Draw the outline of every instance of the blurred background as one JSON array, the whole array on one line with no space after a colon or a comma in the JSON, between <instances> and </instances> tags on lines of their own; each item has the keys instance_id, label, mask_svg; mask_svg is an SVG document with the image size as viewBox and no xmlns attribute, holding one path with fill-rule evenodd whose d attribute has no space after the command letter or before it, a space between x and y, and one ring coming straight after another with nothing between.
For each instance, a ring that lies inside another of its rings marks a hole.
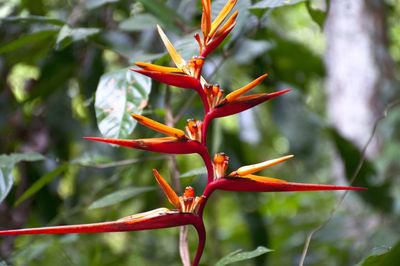
<instances>
[{"instance_id":1,"label":"blurred background","mask_svg":"<svg viewBox=\"0 0 400 266\"><path fill-rule=\"evenodd\" d=\"M150 169L157 168L169 181L171 176L178 177L174 185L179 192L185 185L193 185L200 194L204 186L204 169L200 156L180 154L175 160L163 155L84 141L83 136L105 136L125 138L155 137L156 133L133 122L128 113L141 113L163 123L174 115L176 127L183 129L187 118L202 119L202 104L193 91L171 88L128 71L136 60L169 66L170 60L155 30L157 23L161 26L182 55L187 59L199 52L192 34L199 32L201 13L200 0L73 0L65 1L43 0L0 0L0 229L97 222L110 220L163 206L171 207L155 183ZM262 175L298 182L344 184L354 179L353 185L369 187L367 192L350 192L326 225L312 236L304 265L373 265L367 262L380 257L365 258L371 255L385 253L400 240L400 134L399 79L400 55L400 2L396 0L379 1L375 0L310 1L294 0L239 0L236 7L239 11L238 23L229 38L207 60L203 73L206 79L219 84L226 92L239 88L265 72L270 75L254 92L269 92L289 88L291 92L244 113L214 121L209 133L209 148L212 153L223 151L231 157L229 170L288 154L295 154L293 160L263 171ZM239 249L249 251L264 246L275 251L244 262L239 265L299 265L308 234L325 222L344 192L270 193L245 193L217 192L210 200L205 212L208 241L202 260L202 265L213 265L224 256ZM0 265L181 265L178 249L178 228L153 231L86 235L8 237L0 239ZM212 4L214 17L225 4L225 0L213 0ZM195 251L197 241L195 231L190 229L190 248Z\"/></svg>"}]
</instances>

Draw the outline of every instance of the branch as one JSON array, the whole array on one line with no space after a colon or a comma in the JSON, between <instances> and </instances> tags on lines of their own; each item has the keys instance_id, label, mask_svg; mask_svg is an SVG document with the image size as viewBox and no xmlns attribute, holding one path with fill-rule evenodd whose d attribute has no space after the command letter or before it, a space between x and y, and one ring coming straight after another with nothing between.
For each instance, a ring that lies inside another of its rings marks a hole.
<instances>
[{"instance_id":1,"label":"branch","mask_svg":"<svg viewBox=\"0 0 400 266\"><path fill-rule=\"evenodd\" d=\"M357 167L350 180L350 186L354 182L358 175L361 169L366 158L366 151L370 144L376 132L378 126L383 119L386 118L390 110L400 105L400 100L395 100L387 105L387 106L383 111L381 115L375 120L372 130L368 139L363 148L361 153L361 157L358 163ZM306 239L301 257L300 256L299 266L303 266L309 247L313 235L325 227L332 219L334 215L344 200L348 193L346 190L338 200L335 205L332 209L327 219L320 224L309 233Z\"/></svg>"}]
</instances>

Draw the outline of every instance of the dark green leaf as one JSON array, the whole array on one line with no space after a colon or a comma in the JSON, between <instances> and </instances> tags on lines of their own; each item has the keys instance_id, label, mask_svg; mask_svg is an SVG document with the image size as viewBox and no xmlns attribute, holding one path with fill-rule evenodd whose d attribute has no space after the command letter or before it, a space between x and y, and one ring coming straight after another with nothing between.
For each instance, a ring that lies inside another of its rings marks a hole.
<instances>
[{"instance_id":1,"label":"dark green leaf","mask_svg":"<svg viewBox=\"0 0 400 266\"><path fill-rule=\"evenodd\" d=\"M251 259L259 256L272 251L272 250L269 249L265 247L260 246L255 249L256 250L246 252L242 252L241 250L236 251L231 253L219 260L216 264L216 266L222 266L227 265L232 263Z\"/></svg>"},{"instance_id":2,"label":"dark green leaf","mask_svg":"<svg viewBox=\"0 0 400 266\"><path fill-rule=\"evenodd\" d=\"M101 198L93 202L89 207L89 209L94 209L106 207L119 203L133 197L145 192L152 191L150 190L155 190L155 187L135 187L133 188L127 188L120 190L116 191Z\"/></svg>"},{"instance_id":3,"label":"dark green leaf","mask_svg":"<svg viewBox=\"0 0 400 266\"><path fill-rule=\"evenodd\" d=\"M117 0L87 0L89 1L85 1L86 7L88 9L94 9L110 3L115 3L119 1Z\"/></svg>"},{"instance_id":4,"label":"dark green leaf","mask_svg":"<svg viewBox=\"0 0 400 266\"><path fill-rule=\"evenodd\" d=\"M14 180L13 181L12 171L14 167L18 162L25 161L37 161L45 159L43 156L37 153L27 153L23 154L15 153L16 154L4 155L0 155L0 203L2 202L9 192L13 184Z\"/></svg>"},{"instance_id":5,"label":"dark green leaf","mask_svg":"<svg viewBox=\"0 0 400 266\"><path fill-rule=\"evenodd\" d=\"M101 29L93 28L70 28L70 27L66 25L61 28L61 29L57 37L55 49L59 50L63 49L69 45L73 42L74 42L87 39L89 37L99 33Z\"/></svg>"},{"instance_id":6,"label":"dark green leaf","mask_svg":"<svg viewBox=\"0 0 400 266\"><path fill-rule=\"evenodd\" d=\"M15 206L17 206L24 201L32 196L45 186L47 184L50 182L56 177L63 173L67 168L67 164L62 164L53 170L49 172L41 177L33 184L19 197L15 203Z\"/></svg>"},{"instance_id":7,"label":"dark green leaf","mask_svg":"<svg viewBox=\"0 0 400 266\"><path fill-rule=\"evenodd\" d=\"M42 16L11 16L7 17L0 19L0 21L10 22L25 23L44 23L51 24L59 26L61 26L65 24L65 22L59 19Z\"/></svg>"},{"instance_id":8,"label":"dark green leaf","mask_svg":"<svg viewBox=\"0 0 400 266\"><path fill-rule=\"evenodd\" d=\"M96 116L99 129L103 136L113 138L123 138L128 136L133 130L137 122L131 117L132 113L140 114L147 103L149 94L151 89L151 80L146 77L135 73L127 69L116 71L117 72L108 73L102 76L96 91L95 106Z\"/></svg>"},{"instance_id":9,"label":"dark green leaf","mask_svg":"<svg viewBox=\"0 0 400 266\"><path fill-rule=\"evenodd\" d=\"M150 1L146 0L138 0L145 8L148 11L156 17L161 21L163 26L164 26L169 30L171 30L175 32L179 32L180 31L178 27L177 28L178 23L177 22L179 21L183 22L183 18L174 10L166 5L166 1L158 0L154 0Z\"/></svg>"},{"instance_id":10,"label":"dark green leaf","mask_svg":"<svg viewBox=\"0 0 400 266\"><path fill-rule=\"evenodd\" d=\"M319 25L320 29L323 29L327 13L325 11L313 8L309 0L308 2L307 0L306 5L307 9L313 21Z\"/></svg>"},{"instance_id":11,"label":"dark green leaf","mask_svg":"<svg viewBox=\"0 0 400 266\"><path fill-rule=\"evenodd\" d=\"M123 21L119 24L119 28L124 31L141 31L147 29L156 29L156 25L159 23L157 18L150 14L137 14Z\"/></svg>"},{"instance_id":12,"label":"dark green leaf","mask_svg":"<svg viewBox=\"0 0 400 266\"><path fill-rule=\"evenodd\" d=\"M393 198L390 193L391 184L387 181L380 183L376 182L377 175L373 164L368 160L366 158L353 184L355 186L365 187L369 190L358 192L365 201L378 210L389 212L393 209ZM353 143L342 136L334 129L330 129L329 131L339 154L343 161L347 178L351 179L358 167L358 165L362 155L358 149Z\"/></svg>"},{"instance_id":13,"label":"dark green leaf","mask_svg":"<svg viewBox=\"0 0 400 266\"><path fill-rule=\"evenodd\" d=\"M26 46L31 44L34 43L39 42L43 40L46 40L51 36L55 35L58 31L59 30L44 30L46 31L41 31L26 35L22 36L19 38L0 47L0 54L8 53L9 52L22 48L26 48Z\"/></svg>"},{"instance_id":14,"label":"dark green leaf","mask_svg":"<svg viewBox=\"0 0 400 266\"><path fill-rule=\"evenodd\" d=\"M376 255L372 255L363 260L364 261L358 264L360 266L391 266L398 265L398 264L400 260L400 243L399 241L396 245L386 252Z\"/></svg>"}]
</instances>

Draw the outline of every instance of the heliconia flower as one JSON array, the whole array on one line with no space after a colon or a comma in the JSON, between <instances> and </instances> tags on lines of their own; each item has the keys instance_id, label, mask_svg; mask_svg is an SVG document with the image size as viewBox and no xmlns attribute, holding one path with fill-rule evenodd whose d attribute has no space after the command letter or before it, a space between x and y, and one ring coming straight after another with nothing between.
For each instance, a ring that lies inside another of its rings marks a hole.
<instances>
[{"instance_id":1,"label":"heliconia flower","mask_svg":"<svg viewBox=\"0 0 400 266\"><path fill-rule=\"evenodd\" d=\"M254 173L280 163L285 161L293 157L293 155L284 156L276 159L270 160L257 164L240 167L240 168L225 176L225 171L227 167L229 158L225 155L218 154L214 158L214 169L220 169L219 173L215 175L214 181L208 184L203 195L207 197L215 190L239 191L250 192L257 192L304 191L342 190L363 190L366 188L348 186L326 185L318 184L296 183L276 178L259 176L252 173Z\"/></svg>"},{"instance_id":2,"label":"heliconia flower","mask_svg":"<svg viewBox=\"0 0 400 266\"><path fill-rule=\"evenodd\" d=\"M142 124L154 130L167 135L166 137L139 139L116 139L112 138L90 137L85 137L85 139L103 142L111 144L156 152L159 152L171 154L179 154L202 153L204 152L204 147L199 142L198 136L194 134L194 132L189 131L187 136L184 131L160 123L141 115L136 114L132 114L132 117ZM192 126L187 126L188 129L192 129Z\"/></svg>"},{"instance_id":3,"label":"heliconia flower","mask_svg":"<svg viewBox=\"0 0 400 266\"><path fill-rule=\"evenodd\" d=\"M146 212L136 214L119 219L115 221L97 223L74 225L57 226L34 228L4 230L0 230L0 235L19 235L42 234L60 234L83 233L95 233L118 232L123 232L156 229L176 227L186 225L193 225L198 233L199 242L194 260L192 265L198 265L205 245L205 230L202 218L197 212L200 205L205 197L196 197L193 188L189 187L186 188L183 196L178 196L160 174L153 168L154 176L170 202L176 209L172 210L167 208L160 208Z\"/></svg>"},{"instance_id":4,"label":"heliconia flower","mask_svg":"<svg viewBox=\"0 0 400 266\"><path fill-rule=\"evenodd\" d=\"M213 22L211 22L211 5L210 0L202 0L203 12L202 10L201 30L203 35L202 39L199 34L195 34L195 38L199 45L200 51L201 56L205 57L215 49L226 37L232 30L236 24L236 19L238 15L238 10L234 11L232 15L228 18L227 18L229 14L235 5L238 0L229 0L226 4L222 9ZM221 25L225 20L225 24L221 26Z\"/></svg>"},{"instance_id":5,"label":"heliconia flower","mask_svg":"<svg viewBox=\"0 0 400 266\"><path fill-rule=\"evenodd\" d=\"M266 73L246 85L230 93L224 97L224 91L217 85L204 84L204 90L210 110L206 114L203 125L203 138L202 142L206 142L206 136L205 132L207 131L209 124L214 118L224 117L236 114L251 108L271 99L291 91L287 89L271 93L260 93L248 95L243 95L262 82L267 77Z\"/></svg>"},{"instance_id":6,"label":"heliconia flower","mask_svg":"<svg viewBox=\"0 0 400 266\"><path fill-rule=\"evenodd\" d=\"M202 138L202 121L192 119L188 119L186 128L187 134L183 131L163 124L141 115L136 114L132 114L132 117L145 126L164 134L168 137L149 138L143 139L119 139L113 138L91 137L83 137L88 140L103 142L126 147L156 152L171 154L185 154L198 153L202 158L206 165L207 170L209 173L208 177L213 176L212 164L211 166L207 147L200 142Z\"/></svg>"},{"instance_id":7,"label":"heliconia flower","mask_svg":"<svg viewBox=\"0 0 400 266\"><path fill-rule=\"evenodd\" d=\"M176 66L177 67L166 67L143 62L137 62L134 64L143 69L130 69L133 71L142 74L166 84L178 87L195 90L200 96L203 102L206 112L208 111L208 107L202 85L207 83L201 75L202 68L204 61L204 56L195 56L187 63L177 51L161 28L161 27L157 25L158 32L167 50Z\"/></svg>"}]
</instances>

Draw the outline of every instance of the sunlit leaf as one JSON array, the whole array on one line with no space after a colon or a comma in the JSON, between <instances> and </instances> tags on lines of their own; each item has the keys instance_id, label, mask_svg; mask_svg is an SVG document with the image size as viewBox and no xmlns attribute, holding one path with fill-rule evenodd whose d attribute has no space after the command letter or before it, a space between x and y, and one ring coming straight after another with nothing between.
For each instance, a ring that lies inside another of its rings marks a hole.
<instances>
[{"instance_id":1,"label":"sunlit leaf","mask_svg":"<svg viewBox=\"0 0 400 266\"><path fill-rule=\"evenodd\" d=\"M221 259L217 262L215 266L222 266L237 262L251 259L259 256L272 251L272 250L269 249L265 247L260 246L255 249L256 250L246 252L239 250L231 253Z\"/></svg>"},{"instance_id":2,"label":"sunlit leaf","mask_svg":"<svg viewBox=\"0 0 400 266\"><path fill-rule=\"evenodd\" d=\"M128 188L116 191L101 198L93 202L89 207L89 209L94 209L106 207L119 203L133 197L145 192L152 191L150 190L155 190L155 187L136 187L132 188Z\"/></svg>"},{"instance_id":3,"label":"sunlit leaf","mask_svg":"<svg viewBox=\"0 0 400 266\"><path fill-rule=\"evenodd\" d=\"M43 160L45 157L37 153L14 153L16 154L4 155L0 155L0 203L2 202L9 192L13 184L14 180L13 181L12 171L14 167L18 162L25 161L36 161Z\"/></svg>"},{"instance_id":4,"label":"sunlit leaf","mask_svg":"<svg viewBox=\"0 0 400 266\"><path fill-rule=\"evenodd\" d=\"M146 105L151 88L151 80L146 77L135 73L127 69L124 69L119 71L104 74L101 78L97 88L95 100L95 108L98 127L104 137L115 138L123 138L128 136L133 130L136 125L136 121L131 117L131 113L140 114Z\"/></svg>"},{"instance_id":5,"label":"sunlit leaf","mask_svg":"<svg viewBox=\"0 0 400 266\"><path fill-rule=\"evenodd\" d=\"M73 42L84 40L85 40L89 37L99 33L101 29L93 28L70 28L70 27L66 25L61 28L61 29L57 37L55 49L59 50L63 49L69 45Z\"/></svg>"}]
</instances>

